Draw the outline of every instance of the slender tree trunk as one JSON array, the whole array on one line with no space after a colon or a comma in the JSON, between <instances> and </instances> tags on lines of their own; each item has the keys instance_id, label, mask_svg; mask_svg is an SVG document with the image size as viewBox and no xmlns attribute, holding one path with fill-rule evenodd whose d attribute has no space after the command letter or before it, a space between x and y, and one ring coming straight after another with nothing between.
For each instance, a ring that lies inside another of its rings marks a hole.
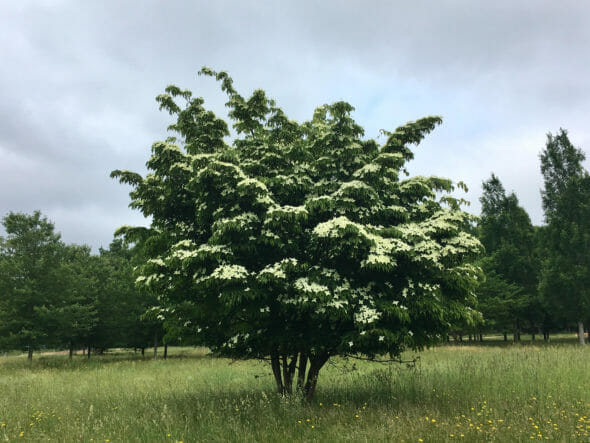
<instances>
[{"instance_id":1,"label":"slender tree trunk","mask_svg":"<svg viewBox=\"0 0 590 443\"><path fill-rule=\"evenodd\" d=\"M158 336L157 329L154 333L154 351L153 358L156 359L157 359L158 343Z\"/></svg>"},{"instance_id":2,"label":"slender tree trunk","mask_svg":"<svg viewBox=\"0 0 590 443\"><path fill-rule=\"evenodd\" d=\"M289 369L288 360L286 355L282 355L281 360L282 360L282 364L283 382L284 393L288 395L292 394L292 386L291 381L289 375Z\"/></svg>"},{"instance_id":3,"label":"slender tree trunk","mask_svg":"<svg viewBox=\"0 0 590 443\"><path fill-rule=\"evenodd\" d=\"M315 393L319 372L330 356L326 354L321 356L310 357L310 366L305 387L305 398L307 402L311 402Z\"/></svg>"},{"instance_id":4,"label":"slender tree trunk","mask_svg":"<svg viewBox=\"0 0 590 443\"><path fill-rule=\"evenodd\" d=\"M143 358L145 355L145 349L143 346L141 349L141 354Z\"/></svg>"},{"instance_id":5,"label":"slender tree trunk","mask_svg":"<svg viewBox=\"0 0 590 443\"><path fill-rule=\"evenodd\" d=\"M507 333L505 332L503 333L504 339L505 343L506 342L508 341L507 337Z\"/></svg>"},{"instance_id":6,"label":"slender tree trunk","mask_svg":"<svg viewBox=\"0 0 590 443\"><path fill-rule=\"evenodd\" d=\"M27 359L30 361L32 361L33 355L33 347L30 345L29 344L28 351L28 355Z\"/></svg>"},{"instance_id":7,"label":"slender tree trunk","mask_svg":"<svg viewBox=\"0 0 590 443\"><path fill-rule=\"evenodd\" d=\"M283 358L283 381L286 394L291 395L293 392L293 378L295 373L297 362L298 355L296 352L291 358L291 362L288 362L288 359L285 355Z\"/></svg>"},{"instance_id":8,"label":"slender tree trunk","mask_svg":"<svg viewBox=\"0 0 590 443\"><path fill-rule=\"evenodd\" d=\"M578 334L579 344L583 346L584 344L585 346L584 328L584 325L582 321L578 321Z\"/></svg>"},{"instance_id":9,"label":"slender tree trunk","mask_svg":"<svg viewBox=\"0 0 590 443\"><path fill-rule=\"evenodd\" d=\"M271 366L275 380L277 388L277 392L282 395L284 395L284 387L281 374L280 362L278 353L274 352L276 353L271 354Z\"/></svg>"},{"instance_id":10,"label":"slender tree trunk","mask_svg":"<svg viewBox=\"0 0 590 443\"><path fill-rule=\"evenodd\" d=\"M459 335L459 341L462 342L463 342L463 335L461 332Z\"/></svg>"},{"instance_id":11,"label":"slender tree trunk","mask_svg":"<svg viewBox=\"0 0 590 443\"><path fill-rule=\"evenodd\" d=\"M532 341L535 341L535 335L536 335L534 331L531 333L531 337Z\"/></svg>"},{"instance_id":12,"label":"slender tree trunk","mask_svg":"<svg viewBox=\"0 0 590 443\"><path fill-rule=\"evenodd\" d=\"M479 341L482 342L483 342L483 335L480 331L479 336Z\"/></svg>"},{"instance_id":13,"label":"slender tree trunk","mask_svg":"<svg viewBox=\"0 0 590 443\"><path fill-rule=\"evenodd\" d=\"M69 359L72 359L73 355L73 347L74 349L73 341L70 341L69 344Z\"/></svg>"},{"instance_id":14,"label":"slender tree trunk","mask_svg":"<svg viewBox=\"0 0 590 443\"><path fill-rule=\"evenodd\" d=\"M166 361L167 358L168 350L168 344L165 344L164 347L164 353L163 357Z\"/></svg>"},{"instance_id":15,"label":"slender tree trunk","mask_svg":"<svg viewBox=\"0 0 590 443\"><path fill-rule=\"evenodd\" d=\"M92 345L88 344L87 351L87 358L90 359L91 355L91 346Z\"/></svg>"},{"instance_id":16,"label":"slender tree trunk","mask_svg":"<svg viewBox=\"0 0 590 443\"><path fill-rule=\"evenodd\" d=\"M298 372L297 387L298 391L302 391L304 387L305 383L305 379L307 366L307 361L308 359L306 354L302 352L300 355Z\"/></svg>"}]
</instances>

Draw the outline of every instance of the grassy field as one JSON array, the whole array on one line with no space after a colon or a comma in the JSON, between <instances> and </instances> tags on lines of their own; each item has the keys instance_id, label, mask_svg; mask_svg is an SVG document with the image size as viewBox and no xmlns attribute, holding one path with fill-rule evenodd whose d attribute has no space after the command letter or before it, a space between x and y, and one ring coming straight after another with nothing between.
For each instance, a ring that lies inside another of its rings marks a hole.
<instances>
[{"instance_id":1,"label":"grassy field","mask_svg":"<svg viewBox=\"0 0 590 443\"><path fill-rule=\"evenodd\" d=\"M314 404L306 405L295 399L280 398L273 393L273 381L267 364L256 362L232 362L207 356L202 349L173 349L169 360L142 359L130 353L116 353L87 359L78 355L71 361L63 355L36 356L31 366L23 356L0 357L0 438L9 441L77 441L94 442L163 441L175 442L214 441L405 441L409 442L474 441L588 440L590 433L590 349L582 349L572 344L545 345L539 342L532 344L508 346L443 346L423 352L415 368L355 361L335 360L322 371Z\"/></svg>"}]
</instances>

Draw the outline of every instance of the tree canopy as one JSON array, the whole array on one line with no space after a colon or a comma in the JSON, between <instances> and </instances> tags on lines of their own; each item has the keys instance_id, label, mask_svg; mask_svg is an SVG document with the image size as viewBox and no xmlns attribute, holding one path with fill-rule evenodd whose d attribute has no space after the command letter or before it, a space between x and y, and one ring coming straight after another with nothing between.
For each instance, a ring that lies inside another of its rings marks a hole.
<instances>
[{"instance_id":1,"label":"tree canopy","mask_svg":"<svg viewBox=\"0 0 590 443\"><path fill-rule=\"evenodd\" d=\"M481 249L479 241L465 230L473 218L460 209L451 180L435 177L406 177L405 164L414 157L409 146L417 144L442 121L439 117L427 117L384 132L385 144L364 138L364 130L350 117L354 108L344 101L318 107L311 120L300 124L292 120L261 90L255 90L248 99L238 93L227 73L203 68L199 73L216 78L228 97L227 107L237 137L228 144L228 124L204 107L204 99L193 97L191 92L171 85L156 101L177 120L169 128L176 136L153 144L146 177L130 171L113 171L112 176L132 186L130 206L151 218L151 228L122 227L119 232L145 245L148 261L140 267L137 283L159 295L161 316L170 330L195 337L216 352L238 358L270 359L279 392L290 392L298 365L298 384L311 399L320 369L332 355L398 356L406 349L417 349L437 342L456 321L469 321L473 316L474 291L481 271L471 263Z\"/></svg>"},{"instance_id":2,"label":"tree canopy","mask_svg":"<svg viewBox=\"0 0 590 443\"><path fill-rule=\"evenodd\" d=\"M11 212L2 219L7 234L6 238L0 238L0 335L5 346L28 350L30 359L34 350L44 343L47 337L47 321L43 309L60 289L57 274L59 272L61 243L59 234L55 233L53 224L37 211L32 215Z\"/></svg>"},{"instance_id":3,"label":"tree canopy","mask_svg":"<svg viewBox=\"0 0 590 443\"><path fill-rule=\"evenodd\" d=\"M580 342L584 344L584 330L583 321L588 319L590 311L590 176L581 163L586 159L584 153L570 142L566 131L561 129L557 135L548 134L546 146L541 155L541 171L544 177L543 202L547 224L544 237L545 257L540 287L541 291L556 310L566 317L578 322Z\"/></svg>"},{"instance_id":4,"label":"tree canopy","mask_svg":"<svg viewBox=\"0 0 590 443\"><path fill-rule=\"evenodd\" d=\"M486 255L479 261L487 279L477 290L480 297L478 306L489 325L497 331L514 331L516 340L525 320L529 321L533 327L542 322L541 306L537 293L539 263L536 254L536 242L533 226L527 213L519 204L518 199L514 193L507 194L499 178L493 173L490 178L482 183L483 193L481 197L481 216L478 222L479 237L486 250Z\"/></svg>"}]
</instances>

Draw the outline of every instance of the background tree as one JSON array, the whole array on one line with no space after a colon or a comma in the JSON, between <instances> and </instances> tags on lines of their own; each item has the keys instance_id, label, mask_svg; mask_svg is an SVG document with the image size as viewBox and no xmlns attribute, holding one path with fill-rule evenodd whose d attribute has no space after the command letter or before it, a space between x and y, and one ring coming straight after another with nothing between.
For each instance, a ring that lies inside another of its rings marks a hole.
<instances>
[{"instance_id":1,"label":"background tree","mask_svg":"<svg viewBox=\"0 0 590 443\"><path fill-rule=\"evenodd\" d=\"M60 289L59 285L60 251L62 247L59 234L54 233L54 225L37 211L30 215L11 212L2 219L7 236L0 239L0 338L6 348L28 350L28 358L32 359L33 351L46 344L49 340L48 331L51 324L43 309L52 304Z\"/></svg>"},{"instance_id":2,"label":"background tree","mask_svg":"<svg viewBox=\"0 0 590 443\"><path fill-rule=\"evenodd\" d=\"M90 246L62 245L60 249L60 265L55 275L55 284L58 290L48 303L38 308L39 314L43 319L43 323L47 325L48 343L57 348L68 347L70 359L75 349L86 344L98 321L98 316L95 303L100 286L95 274L95 267L96 257L91 255Z\"/></svg>"},{"instance_id":3,"label":"background tree","mask_svg":"<svg viewBox=\"0 0 590 443\"><path fill-rule=\"evenodd\" d=\"M478 289L480 297L479 308L491 326L500 332L513 331L515 340L519 340L521 328L526 324L534 329L542 324L543 317L539 298L537 292L539 263L536 254L536 246L534 229L527 213L518 203L518 199L514 193L507 195L498 177L492 174L489 180L483 182L483 193L480 199L482 207L481 216L478 223L479 237L486 250L485 256L480 262L487 279Z\"/></svg>"},{"instance_id":4,"label":"background tree","mask_svg":"<svg viewBox=\"0 0 590 443\"><path fill-rule=\"evenodd\" d=\"M470 320L479 270L470 263L482 248L476 238L465 232L471 218L448 193L454 189L450 179L417 177L402 179L405 163L414 157L409 146L417 143L442 120L438 117L428 117L387 132L383 146L363 137L363 130L351 117L352 107L343 101L317 108L311 121L299 124L291 120L259 89L246 99L235 90L230 76L204 68L200 73L216 77L229 99L227 104L237 137L229 147L224 138L229 134L227 124L203 107L204 100L172 85L156 100L177 119L170 127L180 138L154 143L147 165L150 171L145 177L129 171L114 171L112 175L133 186L131 205L152 219L151 229L125 227L120 230L131 240L141 235L146 245L147 263L141 267L138 283L159 294L161 305L160 315L176 330L192 335L216 352L238 358L269 358L279 393L291 393L297 367L297 384L310 400L314 393L320 369L332 355L398 356L406 349L418 349L439 341L452 324Z\"/></svg>"},{"instance_id":5,"label":"background tree","mask_svg":"<svg viewBox=\"0 0 590 443\"><path fill-rule=\"evenodd\" d=\"M543 294L550 305L564 316L577 322L580 343L584 345L584 320L588 318L590 311L590 176L581 163L586 159L584 153L572 145L564 128L555 135L548 133L546 146L540 155L541 169L544 179L544 187L542 197L547 225L544 236L545 256L540 287Z\"/></svg>"}]
</instances>

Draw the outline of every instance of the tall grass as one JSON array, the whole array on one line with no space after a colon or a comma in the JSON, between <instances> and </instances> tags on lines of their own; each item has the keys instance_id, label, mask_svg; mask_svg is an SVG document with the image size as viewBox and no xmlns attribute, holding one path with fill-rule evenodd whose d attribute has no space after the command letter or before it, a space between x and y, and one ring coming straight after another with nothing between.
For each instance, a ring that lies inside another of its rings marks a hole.
<instances>
[{"instance_id":1,"label":"tall grass","mask_svg":"<svg viewBox=\"0 0 590 443\"><path fill-rule=\"evenodd\" d=\"M280 398L275 394L270 368L263 362L237 362L209 357L201 350L173 352L173 358L166 360L141 359L131 354L120 353L86 359L78 355L70 362L66 356L41 356L29 364L24 356L0 357L0 439L15 441L171 441L409 441L525 441L550 439L560 441L587 440L590 430L590 350L562 344L555 346L445 346L422 352L415 368L338 359L321 371L315 403L308 405L295 398Z\"/></svg>"}]
</instances>

